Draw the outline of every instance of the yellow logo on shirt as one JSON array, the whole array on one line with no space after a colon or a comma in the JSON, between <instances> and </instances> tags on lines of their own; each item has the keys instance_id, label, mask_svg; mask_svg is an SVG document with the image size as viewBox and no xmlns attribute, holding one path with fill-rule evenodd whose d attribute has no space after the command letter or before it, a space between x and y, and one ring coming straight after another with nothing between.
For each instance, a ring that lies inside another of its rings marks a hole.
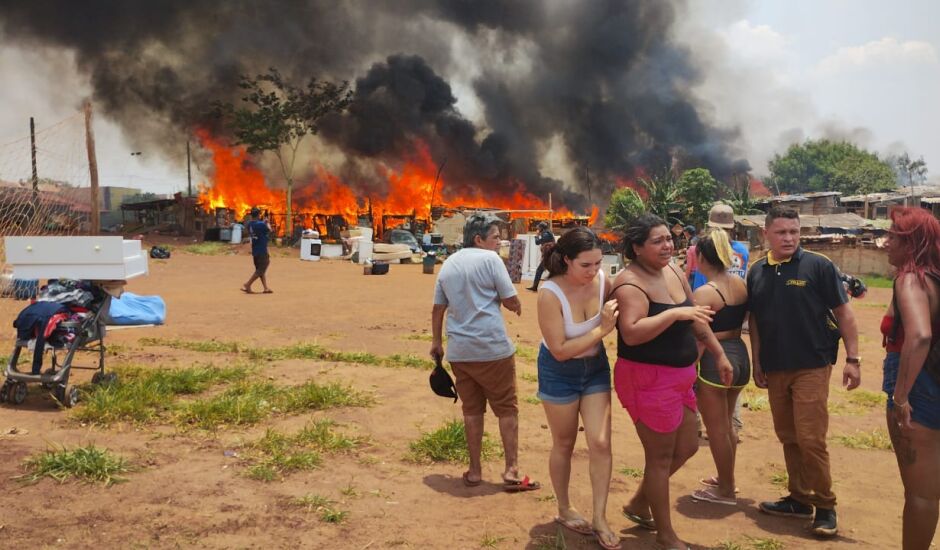
<instances>
[{"instance_id":1,"label":"yellow logo on shirt","mask_svg":"<svg viewBox=\"0 0 940 550\"><path fill-rule=\"evenodd\" d=\"M794 279L788 279L786 282L786 286L790 286L805 287L807 282L806 280Z\"/></svg>"}]
</instances>

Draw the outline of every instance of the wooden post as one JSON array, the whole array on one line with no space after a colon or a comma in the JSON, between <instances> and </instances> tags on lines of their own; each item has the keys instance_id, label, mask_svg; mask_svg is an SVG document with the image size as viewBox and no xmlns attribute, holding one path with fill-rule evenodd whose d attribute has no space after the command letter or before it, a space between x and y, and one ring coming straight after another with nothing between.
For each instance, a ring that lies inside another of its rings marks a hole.
<instances>
[{"instance_id":1,"label":"wooden post","mask_svg":"<svg viewBox=\"0 0 940 550\"><path fill-rule=\"evenodd\" d=\"M38 195L38 179L37 162L36 151L35 128L34 118L30 116L30 130L31 152L32 174L32 185L34 197Z\"/></svg>"},{"instance_id":2,"label":"wooden post","mask_svg":"<svg viewBox=\"0 0 940 550\"><path fill-rule=\"evenodd\" d=\"M191 172L191 161L190 142L187 138L186 150L187 156L187 169L188 191L188 196L192 197Z\"/></svg>"},{"instance_id":3,"label":"wooden post","mask_svg":"<svg viewBox=\"0 0 940 550\"><path fill-rule=\"evenodd\" d=\"M86 135L86 144L90 175L90 194L91 221L90 235L96 235L100 234L100 214L98 196L98 174L95 150L95 145L92 124L92 105L90 100L86 100L83 110L84 110Z\"/></svg>"}]
</instances>

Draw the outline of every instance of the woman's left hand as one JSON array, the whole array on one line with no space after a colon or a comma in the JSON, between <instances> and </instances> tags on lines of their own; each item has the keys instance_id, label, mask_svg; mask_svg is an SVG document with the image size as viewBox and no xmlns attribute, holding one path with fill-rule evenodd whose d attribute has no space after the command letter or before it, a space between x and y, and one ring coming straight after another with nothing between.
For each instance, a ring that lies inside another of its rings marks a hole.
<instances>
[{"instance_id":1,"label":"woman's left hand","mask_svg":"<svg viewBox=\"0 0 940 550\"><path fill-rule=\"evenodd\" d=\"M723 385L730 387L733 381L733 368L726 355L723 354L717 362L717 366L720 379Z\"/></svg>"},{"instance_id":2,"label":"woman's left hand","mask_svg":"<svg viewBox=\"0 0 940 550\"><path fill-rule=\"evenodd\" d=\"M912 428L911 420L912 408L908 400L901 405L895 402L893 407L895 420L896 420L899 428L908 429Z\"/></svg>"}]
</instances>

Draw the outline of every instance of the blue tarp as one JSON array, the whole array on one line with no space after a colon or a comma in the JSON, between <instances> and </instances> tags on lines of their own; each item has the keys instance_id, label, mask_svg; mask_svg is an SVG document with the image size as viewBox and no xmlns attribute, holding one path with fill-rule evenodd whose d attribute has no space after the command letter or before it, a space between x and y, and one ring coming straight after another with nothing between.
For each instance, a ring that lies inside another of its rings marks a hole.
<instances>
[{"instance_id":1,"label":"blue tarp","mask_svg":"<svg viewBox=\"0 0 940 550\"><path fill-rule=\"evenodd\" d=\"M166 316L166 306L164 300L159 296L141 296L128 292L124 292L120 299L112 298L106 321L109 325L129 325L164 324Z\"/></svg>"}]
</instances>

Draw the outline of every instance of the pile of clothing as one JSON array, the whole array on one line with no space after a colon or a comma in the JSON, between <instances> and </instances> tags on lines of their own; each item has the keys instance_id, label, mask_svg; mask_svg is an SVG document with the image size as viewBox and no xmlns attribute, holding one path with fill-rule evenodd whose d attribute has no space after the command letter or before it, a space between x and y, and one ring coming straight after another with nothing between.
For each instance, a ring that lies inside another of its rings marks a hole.
<instances>
[{"instance_id":1,"label":"pile of clothing","mask_svg":"<svg viewBox=\"0 0 940 550\"><path fill-rule=\"evenodd\" d=\"M67 346L77 338L82 324L103 303L105 294L88 282L63 279L53 279L40 289L37 300L22 310L12 325L17 329L17 341L29 341L29 345L34 351L32 367L32 374L40 374L45 350L47 345L58 348ZM74 321L63 326L63 321Z\"/></svg>"}]
</instances>

